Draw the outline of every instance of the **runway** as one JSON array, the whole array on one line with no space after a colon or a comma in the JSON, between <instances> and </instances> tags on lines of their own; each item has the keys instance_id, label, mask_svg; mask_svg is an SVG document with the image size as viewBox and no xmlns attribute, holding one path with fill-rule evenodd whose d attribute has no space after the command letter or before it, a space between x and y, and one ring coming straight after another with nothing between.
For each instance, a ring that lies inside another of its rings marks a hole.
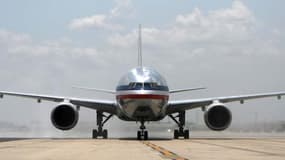
<instances>
[{"instance_id":1,"label":"runway","mask_svg":"<svg viewBox=\"0 0 285 160\"><path fill-rule=\"evenodd\" d=\"M129 160L160 160L175 159L202 160L209 159L226 160L230 159L235 160L245 159L256 160L268 159L281 160L285 160L285 139L283 138L231 138L224 139L218 138L197 138L186 140L157 139L146 141L139 141L131 139L110 139L106 140L100 139L96 140L88 139L8 139L10 138L0 140L0 159L13 160L17 159L26 160L71 160L69 159L84 160L104 159L112 160L116 159Z\"/></svg>"}]
</instances>

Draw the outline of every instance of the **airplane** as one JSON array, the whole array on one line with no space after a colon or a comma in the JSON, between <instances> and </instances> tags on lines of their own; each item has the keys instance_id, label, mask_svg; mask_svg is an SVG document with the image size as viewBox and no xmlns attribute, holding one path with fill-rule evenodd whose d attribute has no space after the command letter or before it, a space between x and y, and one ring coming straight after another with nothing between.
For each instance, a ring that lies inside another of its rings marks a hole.
<instances>
[{"instance_id":1,"label":"airplane","mask_svg":"<svg viewBox=\"0 0 285 160\"><path fill-rule=\"evenodd\" d=\"M174 90L170 90L164 77L153 68L142 66L142 50L141 25L139 25L138 34L138 66L122 76L115 90L108 90L92 88L76 87L78 88L113 94L114 96L114 100L102 100L78 98L37 94L14 92L4 91L0 91L0 98L2 98L6 95L36 99L39 103L43 100L55 102L58 103L51 113L51 121L54 127L60 130L69 130L75 127L78 121L80 107L84 107L96 110L97 120L97 129L92 129L92 138L97 139L95 138L101 137L105 139L108 138L108 130L103 128L107 121L114 115L120 119L126 121L140 122L140 128L137 132L137 140L147 140L149 136L145 126L145 122L154 121L159 121L168 116L177 124L178 129L174 129L174 139L184 138L185 139L189 139L189 130L185 128L185 120L186 110L201 108L204 113L204 120L207 127L215 131L222 131L226 129L230 126L232 119L231 111L227 108L226 104L228 103L237 101L243 104L245 100L269 97L277 97L279 100L285 93L285 92L276 92L256 94L231 96L196 99L174 100L169 100L170 96L175 93L198 90L205 89L204 87L194 88L189 88Z\"/></svg>"}]
</instances>

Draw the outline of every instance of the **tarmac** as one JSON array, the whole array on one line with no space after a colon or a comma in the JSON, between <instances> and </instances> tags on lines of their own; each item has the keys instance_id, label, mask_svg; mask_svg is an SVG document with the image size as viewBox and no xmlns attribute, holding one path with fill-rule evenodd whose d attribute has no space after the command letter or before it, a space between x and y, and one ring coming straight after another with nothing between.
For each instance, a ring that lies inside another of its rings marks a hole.
<instances>
[{"instance_id":1,"label":"tarmac","mask_svg":"<svg viewBox=\"0 0 285 160\"><path fill-rule=\"evenodd\" d=\"M154 139L146 141L139 141L130 138L118 139L99 139L95 140L91 139L51 139L47 138L43 139L24 139L4 138L0 140L0 159L7 160L70 160L74 159L79 160L92 160L96 159L105 160L166 160L180 160L184 159L193 160L205 160L209 159L214 160L239 160L243 159L258 160L285 160L285 138L195 138L187 140L181 139L177 140L167 139Z\"/></svg>"}]
</instances>

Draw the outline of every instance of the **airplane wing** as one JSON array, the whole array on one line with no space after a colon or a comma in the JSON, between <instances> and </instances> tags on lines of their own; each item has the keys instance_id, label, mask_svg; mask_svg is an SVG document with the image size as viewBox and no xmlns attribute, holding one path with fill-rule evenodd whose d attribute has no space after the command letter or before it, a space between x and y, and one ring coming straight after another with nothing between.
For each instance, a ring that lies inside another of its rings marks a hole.
<instances>
[{"instance_id":1,"label":"airplane wing","mask_svg":"<svg viewBox=\"0 0 285 160\"><path fill-rule=\"evenodd\" d=\"M73 88L79 89L92 91L106 93L111 94L115 94L116 92L112 90L108 90L95 88L89 88L85 87L73 86Z\"/></svg>"},{"instance_id":2,"label":"airplane wing","mask_svg":"<svg viewBox=\"0 0 285 160\"><path fill-rule=\"evenodd\" d=\"M29 93L10 92L4 91L0 91L0 98L3 98L4 95L8 95L13 96L28 98L37 99L38 102L41 102L41 100L51 101L53 102L57 102L59 103L64 101L68 101L73 104L77 106L80 106L92 109L99 110L105 112L111 113L112 114L116 114L116 106L117 106L115 101L96 100L92 99L73 98L69 97L52 96L48 95L33 94Z\"/></svg>"},{"instance_id":3,"label":"airplane wing","mask_svg":"<svg viewBox=\"0 0 285 160\"><path fill-rule=\"evenodd\" d=\"M244 95L232 96L222 97L218 97L199 99L180 100L178 101L169 101L166 111L167 114L171 114L176 112L188 110L201 107L205 107L211 104L216 101L220 102L221 103L226 103L238 101L243 104L245 100L256 99L261 98L272 97L276 97L281 100L281 96L285 95L285 92L273 92L271 93L266 93L256 94Z\"/></svg>"},{"instance_id":4,"label":"airplane wing","mask_svg":"<svg viewBox=\"0 0 285 160\"><path fill-rule=\"evenodd\" d=\"M170 90L169 93L178 93L182 92L191 91L199 90L206 89L205 87L196 87L198 88L194 88L180 89L174 90Z\"/></svg>"}]
</instances>

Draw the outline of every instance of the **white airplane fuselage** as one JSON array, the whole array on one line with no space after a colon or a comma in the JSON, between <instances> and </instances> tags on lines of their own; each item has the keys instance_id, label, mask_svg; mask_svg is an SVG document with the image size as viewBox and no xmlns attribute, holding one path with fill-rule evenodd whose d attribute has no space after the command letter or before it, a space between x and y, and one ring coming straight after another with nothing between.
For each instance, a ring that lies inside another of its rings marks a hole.
<instances>
[{"instance_id":1,"label":"white airplane fuselage","mask_svg":"<svg viewBox=\"0 0 285 160\"><path fill-rule=\"evenodd\" d=\"M118 112L119 112L118 117L121 119L131 121L154 121L163 119L165 116L166 107L168 102L169 96L169 90L167 84L165 80L158 72L151 68L145 67L138 67L133 69L121 78L118 85L116 89L116 97L117 103L119 107Z\"/></svg>"}]
</instances>

